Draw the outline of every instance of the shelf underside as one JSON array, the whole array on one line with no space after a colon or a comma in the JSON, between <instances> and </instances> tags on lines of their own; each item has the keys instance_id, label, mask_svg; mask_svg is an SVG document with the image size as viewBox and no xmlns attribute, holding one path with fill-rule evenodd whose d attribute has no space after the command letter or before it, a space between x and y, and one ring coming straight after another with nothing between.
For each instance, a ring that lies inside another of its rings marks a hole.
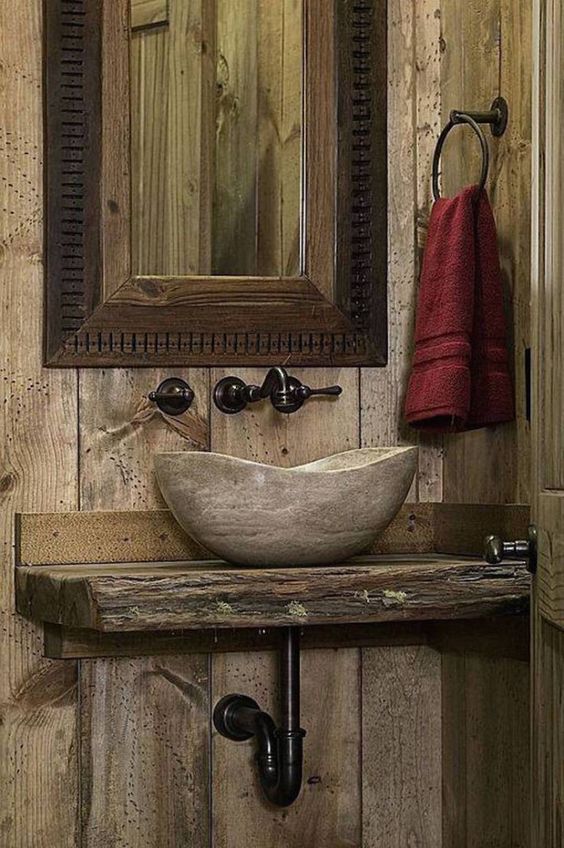
<instances>
[{"instance_id":1,"label":"shelf underside","mask_svg":"<svg viewBox=\"0 0 564 848\"><path fill-rule=\"evenodd\" d=\"M524 561L491 566L476 558L430 555L384 555L363 557L329 566L251 569L216 561L79 565L19 566L16 570L17 604L21 614L38 621L108 633L144 631L264 627L484 618L525 612L529 606L530 580Z\"/></svg>"}]
</instances>

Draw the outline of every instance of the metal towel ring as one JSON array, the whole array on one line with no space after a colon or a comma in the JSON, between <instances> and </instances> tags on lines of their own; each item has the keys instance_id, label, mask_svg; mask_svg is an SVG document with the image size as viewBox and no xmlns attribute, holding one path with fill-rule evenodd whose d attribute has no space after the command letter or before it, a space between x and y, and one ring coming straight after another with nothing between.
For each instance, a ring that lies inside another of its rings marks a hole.
<instances>
[{"instance_id":1,"label":"metal towel ring","mask_svg":"<svg viewBox=\"0 0 564 848\"><path fill-rule=\"evenodd\" d=\"M442 151L446 138L453 127L459 124L467 124L473 129L479 139L482 153L482 167L479 187L481 192L485 187L487 180L489 168L489 147L485 136L479 124L469 115L463 112L452 111L450 115L450 119L442 131L439 137L433 158L432 181L432 190L435 201L440 199L439 176L439 168Z\"/></svg>"}]
</instances>

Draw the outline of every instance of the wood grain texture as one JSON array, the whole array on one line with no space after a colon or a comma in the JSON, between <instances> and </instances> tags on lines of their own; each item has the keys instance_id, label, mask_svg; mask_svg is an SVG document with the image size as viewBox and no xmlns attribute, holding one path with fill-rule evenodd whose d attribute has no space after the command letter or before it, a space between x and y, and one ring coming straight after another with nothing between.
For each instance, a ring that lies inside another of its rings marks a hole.
<instances>
[{"instance_id":1,"label":"wood grain texture","mask_svg":"<svg viewBox=\"0 0 564 848\"><path fill-rule=\"evenodd\" d=\"M80 374L81 415L80 428L82 450L81 463L82 509L92 510L129 507L144 508L164 505L154 479L153 460L154 453L160 450L206 449L208 375L201 371L188 371L178 372L192 387L195 393L195 400L189 411L181 417L189 433L194 433L194 441L184 437L160 416L156 416L147 421L138 412L145 409L147 395L170 373L154 369L138 371L119 370L95 372L85 371Z\"/></svg>"},{"instance_id":2,"label":"wood grain texture","mask_svg":"<svg viewBox=\"0 0 564 848\"><path fill-rule=\"evenodd\" d=\"M130 562L157 562L214 558L181 529L168 510L156 510L76 512L70 513L25 513L17 516L16 553L18 564L31 565ZM505 505L406 503L368 552L375 554L422 554L435 552L449 554L482 555L485 535L494 534L506 539L526 538L531 509L524 505ZM196 417L188 417L185 423L188 435L201 436L196 429ZM162 431L162 424L152 422L154 432ZM172 450L176 446L170 433Z\"/></svg>"},{"instance_id":3,"label":"wood grain texture","mask_svg":"<svg viewBox=\"0 0 564 848\"><path fill-rule=\"evenodd\" d=\"M533 718L532 761L532 848L557 848L564 843L564 725L562 717L564 698L564 632L548 623L540 614L533 610L533 673L532 677L533 693L532 714Z\"/></svg>"},{"instance_id":4,"label":"wood grain texture","mask_svg":"<svg viewBox=\"0 0 564 848\"><path fill-rule=\"evenodd\" d=\"M495 96L502 93L510 105L510 118L507 133L499 141L489 137L491 156L489 190L497 226L503 279L509 318L516 397L517 419L515 423L450 437L445 442L445 500L468 502L525 502L529 499L530 435L526 414L525 351L530 344L530 326L529 309L531 130L531 4L526 0L511 3L500 0L488 0L488 3L445 4L442 17L442 35L445 46L442 68L442 102L445 115L452 108L487 108ZM461 129L445 148L442 167L446 193L453 193L465 184L476 179L479 167L479 149L472 134Z\"/></svg>"},{"instance_id":5,"label":"wood grain texture","mask_svg":"<svg viewBox=\"0 0 564 848\"><path fill-rule=\"evenodd\" d=\"M536 602L539 613L552 625L564 629L564 491L541 492L537 495L535 507L536 519L538 523L539 545L538 569L535 582Z\"/></svg>"},{"instance_id":6,"label":"wood grain texture","mask_svg":"<svg viewBox=\"0 0 564 848\"><path fill-rule=\"evenodd\" d=\"M239 6L220 1L217 5L218 97L217 101L214 203L212 251L212 268L216 274L258 274L257 264L257 196L256 185L258 166L257 156L258 134L258 105L257 62L259 10L256 4L243 4Z\"/></svg>"},{"instance_id":7,"label":"wood grain texture","mask_svg":"<svg viewBox=\"0 0 564 848\"><path fill-rule=\"evenodd\" d=\"M109 837L128 848L171 848L188 841L192 848L207 848L209 832L208 757L206 742L209 714L206 658L186 655L178 658L142 659L124 665L103 660L81 663L82 749L82 836L84 848L106 848ZM155 371L88 372L80 375L81 508L85 509L152 508L161 505L153 475L152 454L162 448L190 449L193 445L157 417L145 422L136 415L144 396L159 383L165 374ZM190 412L207 421L208 375L195 371L185 375L197 391L198 400Z\"/></svg>"},{"instance_id":8,"label":"wood grain texture","mask_svg":"<svg viewBox=\"0 0 564 848\"><path fill-rule=\"evenodd\" d=\"M44 654L51 658L131 657L211 653L226 653L275 650L281 646L281 630L277 628L226 629L108 633L46 624L44 630ZM415 644L425 644L429 638L440 639L438 632L433 626L415 622L393 622L375 625L309 626L301 629L301 649L306 650L313 648L329 649L368 646ZM498 620L485 620L476 623L476 644L493 646L490 628L496 629L495 622L503 621L503 628L513 631L506 618ZM515 646L506 642L502 650L515 652ZM499 637L501 630L497 627L496 647L505 643ZM440 623L447 639L448 626L452 622ZM522 641L517 650L522 650ZM519 615L514 620L522 620Z\"/></svg>"},{"instance_id":9,"label":"wood grain texture","mask_svg":"<svg viewBox=\"0 0 564 848\"><path fill-rule=\"evenodd\" d=\"M131 10L131 25L132 29L136 29L152 27L168 23L169 11L168 6L169 0L130 0Z\"/></svg>"},{"instance_id":10,"label":"wood grain texture","mask_svg":"<svg viewBox=\"0 0 564 848\"><path fill-rule=\"evenodd\" d=\"M497 535L506 540L527 539L530 520L530 507L525 505L469 504L457 504L443 503L434 505L434 526L433 549L438 552L453 554L470 554L483 555L485 535Z\"/></svg>"},{"instance_id":11,"label":"wood grain texture","mask_svg":"<svg viewBox=\"0 0 564 848\"><path fill-rule=\"evenodd\" d=\"M76 461L76 441L75 378L72 372L41 372L39 345L40 334L39 267L40 236L38 227L41 187L39 143L40 105L40 4L34 0L21 0L16 18L11 12L2 18L4 125L0 141L6 155L3 187L5 223L3 239L2 292L3 306L2 361L6 370L5 397L12 400L4 406L3 462L8 470L1 475L2 487L5 557L9 569L2 583L2 609L5 620L1 641L6 673L2 677L2 784L4 791L0 803L2 836L11 848L50 848L54 845L75 848L78 840L75 813L77 803L75 755L74 680L73 664L48 664L40 659L41 635L38 630L15 616L13 611L11 545L13 511L76 509L79 474ZM181 781L178 769L170 764L172 738L177 743L175 753L180 753L179 769L188 763L187 750L195 751L189 765L197 770L202 762L200 747L209 743L200 735L198 749L192 748L189 733L199 734L200 718L190 725L196 699L180 703L175 692L166 694L167 682L153 659L136 661L130 666L102 662L91 667L85 662L82 671L95 686L91 693L97 710L105 719L98 722L92 710L84 715L93 717L91 744L87 737L83 743L91 758L92 774L85 774L85 785L92 789L96 807L91 823L116 841L118 845L144 848L157 838L168 848L163 817L167 820L175 837L194 842L199 838L187 836L185 824L199 815L207 816L207 800L199 796L203 808L183 806L199 798L193 793L204 784ZM420 155L412 145L414 118L409 113L413 106L413 77L433 80L436 58L433 47L426 38L435 38L436 20L426 19L428 4L407 2L394 2L390 33L390 113L393 132L390 138L390 154L394 162L394 173L391 178L394 191L390 198L393 221L391 232L394 306L390 308L392 363L390 372L380 372L381 381L363 395L362 439L365 444L392 444L407 437L400 421L402 383L408 366L397 364L408 356L410 326L415 282L413 271L404 273L415 252L413 233L414 192L408 186L415 156L422 165L431 140L423 137L424 151ZM189 333L174 335L125 332L117 338L105 330L72 338L67 359L72 364L111 363L131 361L134 347L139 362L146 365L156 361L179 365L191 356L201 361L201 352L218 363L239 363L245 357L275 364L286 361L310 362L333 353L351 365L362 363L365 353L355 348L356 341L343 335L339 338L282 333L244 334L239 347L237 334L198 335L193 338ZM92 402L87 397L97 382L94 376L83 382L81 404L86 410L87 423L82 432L83 485L86 495L83 505L88 509L153 508L156 504L153 481L143 478L146 460L137 462L132 457L136 451L148 458L152 450L143 448L144 429L130 426L138 399L147 388L156 386L160 371L138 373L141 384L131 391L120 415L110 416L109 434L101 432L100 437L111 454L120 458L115 465L109 461L104 465L104 476L98 476L97 461L88 462L89 450L97 451L105 463L104 450L92 446L98 439L97 426L107 427L106 394L111 382L107 376L103 381L103 390L95 391ZM553 719L562 709L562 642L557 631L548 630L543 646L543 674L539 679L540 689L538 709L542 709L536 748L538 787L550 801L560 798L558 786L564 784L562 776L561 734L553 733ZM290 458L298 453L295 443L305 438L309 449L329 453L334 450L338 423L331 424L335 432L327 438L326 449L316 445L313 436L294 431L292 421L287 425L257 416L244 422L231 422L237 437L224 428L225 443L242 446L244 438L249 440L248 455L269 451L278 457L286 447ZM527 10L523 4L504 4L502 0L500 7L501 33L508 30L503 18L510 18L512 47L505 50L501 44L503 86L516 85L521 93L511 96L511 110L521 107L512 101L516 95L526 103L527 96L518 79L520 62L527 60L522 46L527 32L518 32ZM358 826L352 811L358 808L356 782L360 776L357 770L352 785L354 798L343 799L347 807L339 816L335 810L342 793L325 795L316 807L316 820L329 833L325 842L332 843L331 825L338 817L350 844L359 845ZM459 492L463 483L469 500L478 497L470 492L483 490L485 457L497 457L495 440L489 454L468 451L468 459L448 472L449 483ZM496 743L496 763L492 766L500 784L512 783L511 770L521 756L522 738L520 731L510 735L505 730L502 735L513 753L503 758ZM120 735L135 752L123 757L123 768L116 762L114 726L122 727L129 712L135 717L133 723L138 732L138 739L135 745L132 736ZM427 115L432 120L431 100L433 85L421 82L417 93L416 123L419 136L425 136ZM273 832L272 819L266 816L265 833L272 834L273 845L284 845L286 837L297 842L301 827L305 832L308 824L305 818L293 824L287 835L282 815L277 821L277 829ZM525 273L522 266L526 243L517 234L507 231L507 267L516 262L516 275ZM520 697L513 698L513 682L504 693L518 714L510 720L522 727L526 710L523 700L524 676L518 676ZM559 817L543 820L539 845L557 844ZM236 823L240 833L244 833L248 822L254 822L256 796L251 792ZM465 38L467 60L479 68L485 68L481 41L477 42ZM178 671L178 661L169 656L176 651L175 641L169 641L163 652L160 667ZM486 664L479 673L474 663L474 682L486 691L495 676ZM113 806L104 789L107 773L104 767L106 756L111 765L109 777L118 789L118 803ZM419 480L419 498L431 487L436 491L439 484L434 472L424 479L426 472L422 465ZM76 314L83 318L74 288L69 290L65 319L71 321ZM116 381L116 389L110 391L111 403L121 403L114 398L137 376L125 371ZM163 788L169 777L177 805L175 812L178 825L169 822L172 816ZM472 723L477 738L466 738L465 745L482 744L480 737L491 738L492 732L479 722ZM349 651L345 669L341 668L330 693L341 690L340 679L348 681L352 655ZM136 811L136 786L123 788L123 774L132 774L139 788L138 797L143 800L141 812ZM75 263L74 253L81 244L81 228L74 224L69 243L74 244L69 267ZM240 779L236 769L228 764L224 772L213 779L219 788L233 775ZM520 140L508 135L511 142L510 162L521 162ZM425 187L421 168L415 181L418 204L424 199ZM465 630L463 642L470 640L475 648L481 646L472 623ZM325 440L324 422L327 409L323 406L320 419L309 422ZM221 823L222 806L219 794L214 815L219 829L225 831L226 825ZM153 435L146 436L156 449L159 439L155 436L160 426L154 421L149 425ZM519 181L523 178L509 171L498 176L499 191L503 179ZM462 8L462 3L443 3L443 15ZM486 501L499 497L499 490L488 483ZM458 815L464 814L465 793L457 797ZM517 466L520 481L524 460L513 455L511 459ZM83 844L96 837L95 826L91 833L87 823ZM402 706L404 696L400 687L396 687L398 711ZM180 676L193 682L201 679L189 676L183 664ZM497 686L494 703L503 704L503 694ZM169 713L169 707L178 710L182 726ZM392 798L386 809L393 818L396 804ZM151 684L147 687L145 678L134 676L146 669ZM88 174L95 173L95 161L89 156ZM407 787L397 784L397 793L406 798ZM503 789L503 810L508 811L507 790ZM323 679L329 681L330 668L322 667ZM474 13L477 19L488 14L482 7ZM200 819L196 818L192 833L199 834ZM306 832L312 848L317 848L315 837ZM96 238L88 238L88 247L96 250ZM120 481L122 463L129 483ZM450 634L447 641L439 644L452 647L454 636ZM474 848L480 843L473 832L470 844ZM319 707L316 702L308 713L314 717ZM452 724L452 733L458 733L463 724ZM75 282L79 271L73 267L70 275ZM163 745L154 743L153 727ZM537 814L543 815L546 806L537 805ZM333 753L337 764L341 755L337 747ZM123 713L118 691L123 686ZM512 483L509 500L517 499ZM426 63L418 70L414 67L415 60ZM370 710L371 696L366 698L365 711ZM27 338L35 340L26 347L21 342ZM286 431L293 436L288 443L283 438ZM73 159L72 169L79 169L80 162ZM459 692L455 689L453 696L460 705ZM91 38L88 49L95 49L95 41ZM519 239L520 247L513 249L514 239ZM487 717L488 708L485 696L486 707L480 708ZM119 213L112 206L112 220ZM310 734L316 722L310 718ZM388 780L391 766L382 776ZM148 766L143 774L138 763ZM508 198L509 188L499 197ZM480 108L485 104L481 102L470 104ZM384 688L376 697L386 697ZM521 112L524 121L527 113L524 107ZM451 786L457 786L455 772ZM510 679L504 670L502 680ZM135 694L129 699L129 686ZM456 156L460 149L453 143ZM168 707L160 711L160 702ZM249 660L250 675L254 664ZM356 412L352 419L359 424ZM109 714L112 722L104 723ZM139 755L147 752L147 760ZM161 769L161 754L165 764ZM105 712L106 703L112 708ZM163 350L166 357L159 359Z\"/></svg>"},{"instance_id":12,"label":"wood grain texture","mask_svg":"<svg viewBox=\"0 0 564 848\"><path fill-rule=\"evenodd\" d=\"M17 535L17 557L21 564L36 564L102 562L169 561L212 558L205 550L185 534L167 509L156 510L76 512L72 513L26 514L19 516ZM163 427L157 424L159 431Z\"/></svg>"},{"instance_id":13,"label":"wood grain texture","mask_svg":"<svg viewBox=\"0 0 564 848\"><path fill-rule=\"evenodd\" d=\"M206 812L209 806L207 724L204 719L209 709L207 657L164 656L156 659L138 660L97 660L82 663L81 684L81 713L82 805L87 825L82 843L90 848L107 848L115 845L130 848L155 848L208 845L208 822Z\"/></svg>"},{"instance_id":14,"label":"wood grain texture","mask_svg":"<svg viewBox=\"0 0 564 848\"><path fill-rule=\"evenodd\" d=\"M460 653L454 654L446 647L442 662L443 674L442 691L443 829L443 844L461 846L491 845L524 848L529 847L529 709L528 662Z\"/></svg>"},{"instance_id":15,"label":"wood grain texture","mask_svg":"<svg viewBox=\"0 0 564 848\"><path fill-rule=\"evenodd\" d=\"M40 343L43 322L42 271L42 113L41 2L22 0L16 9L5 4L0 7L0 52L2 56L2 83L0 97L0 308L2 316L0 347L0 665L2 669L0 688L0 843L11 848L78 848L78 765L77 680L76 663L49 663L42 658L40 629L18 617L14 608L13 554L14 512L30 509L77 509L77 433L76 374L42 370Z\"/></svg>"},{"instance_id":16,"label":"wood grain texture","mask_svg":"<svg viewBox=\"0 0 564 848\"><path fill-rule=\"evenodd\" d=\"M536 248L543 256L536 256L536 263L533 268L534 280L533 300L534 312L533 324L537 388L535 416L538 485L540 489L564 490L564 463L560 423L564 407L564 392L562 388L562 376L564 372L564 306L561 283L564 255L561 221L561 211L564 194L564 152L559 128L564 117L564 57L561 40L558 35L564 20L564 11L561 3L556 1L540 5L541 13L546 15L546 21L542 22L538 40L545 39L547 44L539 43L535 46L538 62L546 62L545 78L538 79L537 108L543 108L539 123L534 155L541 160L536 166L536 176L544 181L537 188L539 196L535 198L538 218L542 216L543 229L535 234L540 241Z\"/></svg>"},{"instance_id":17,"label":"wood grain texture","mask_svg":"<svg viewBox=\"0 0 564 848\"><path fill-rule=\"evenodd\" d=\"M363 651L362 674L363 708L362 714L363 806L363 846L441 845L441 716L439 708L441 687L440 678L440 655L428 646L405 648L367 649Z\"/></svg>"},{"instance_id":18,"label":"wood grain texture","mask_svg":"<svg viewBox=\"0 0 564 848\"><path fill-rule=\"evenodd\" d=\"M403 397L408 377L415 302L415 138L413 100L415 88L414 45L414 4L394 1L389 3L388 20L390 63L388 87L388 152L394 157L395 165L389 172L389 194L388 225L391 248L388 271L388 316L390 333L387 369L362 369L360 393L361 415L361 446L377 446L395 444L413 444L417 442L416 434L408 431L402 420ZM417 500L417 487L415 483L409 496L409 500ZM406 95L411 106L406 109Z\"/></svg>"},{"instance_id":19,"label":"wood grain texture","mask_svg":"<svg viewBox=\"0 0 564 848\"><path fill-rule=\"evenodd\" d=\"M441 99L441 12L439 0L422 0L414 3L415 88L414 92L415 110L415 205L414 209L416 234L415 279L419 279L432 201L431 191L432 159L437 139L442 127L443 117ZM418 498L422 501L441 501L443 485L443 437L420 433L418 437L419 445Z\"/></svg>"},{"instance_id":20,"label":"wood grain texture","mask_svg":"<svg viewBox=\"0 0 564 848\"><path fill-rule=\"evenodd\" d=\"M184 532L169 511L157 510L22 514L17 517L17 560L19 564L32 565L153 561L155 562L214 558ZM429 553L433 551L434 513L431 504L405 504L389 526L374 544L371 553ZM452 552L469 553L479 552L480 548L456 551L453 547ZM482 536L489 529L490 523L482 522ZM475 523L474 535L480 532Z\"/></svg>"},{"instance_id":21,"label":"wood grain texture","mask_svg":"<svg viewBox=\"0 0 564 848\"><path fill-rule=\"evenodd\" d=\"M512 498L521 502L531 502L531 425L527 418L527 393L526 352L531 346L532 333L530 307L531 295L531 166L532 138L532 24L533 4L527 0L502 0L500 10L500 36L502 46L500 60L500 90L511 104L511 116L506 133L500 140L494 182L495 213L499 237L501 266L507 299L511 303L513 362L516 404L516 423L505 432L506 448L511 454L514 483Z\"/></svg>"},{"instance_id":22,"label":"wood grain texture","mask_svg":"<svg viewBox=\"0 0 564 848\"><path fill-rule=\"evenodd\" d=\"M502 656L527 662L529 658L529 621L526 613L489 619L447 620L436 622L392 622L364 625L311 625L301 629L301 649L320 648L374 647L427 644L439 651L466 652L488 656ZM45 624L44 629L44 656L61 659L96 657L126 657L157 656L177 654L258 651L278 648L280 644L280 628L195 630L185 631L157 631L109 633Z\"/></svg>"},{"instance_id":23,"label":"wood grain texture","mask_svg":"<svg viewBox=\"0 0 564 848\"><path fill-rule=\"evenodd\" d=\"M84 67L85 75L93 86L97 77L101 80L101 105L99 150L92 150L93 162L99 156L101 168L99 194L95 201L99 203L101 262L93 285L98 299L105 300L116 292L132 274L130 242L132 225L130 199L131 164L130 159L131 131L128 109L123 106L128 103L130 84L129 40L129 0L97 3L101 20L101 73L94 75L91 67ZM94 148L96 127L86 127ZM87 223L86 238L90 237L92 217ZM90 160L84 163L88 169L91 165ZM88 37L93 35L89 26ZM89 214L95 213L90 205ZM83 107L89 108L86 100Z\"/></svg>"},{"instance_id":24,"label":"wood grain texture","mask_svg":"<svg viewBox=\"0 0 564 848\"><path fill-rule=\"evenodd\" d=\"M564 653L563 577L564 573L562 540L564 492L562 430L559 413L562 403L562 301L559 282L563 265L562 236L560 226L564 151L561 137L556 128L562 117L564 82L564 58L560 36L564 10L561 2L536 1L534 5L534 70L533 235L532 294L534 369L533 422L533 514L539 530L539 563L533 598L532 625L532 845L552 848L564 844Z\"/></svg>"},{"instance_id":25,"label":"wood grain texture","mask_svg":"<svg viewBox=\"0 0 564 848\"><path fill-rule=\"evenodd\" d=\"M358 557L346 563L315 567L246 569L215 561L208 562L19 567L16 578L18 610L32 619L104 631L277 626L380 621L468 618L523 612L529 607L530 579L524 563L490 566L479 561L427 555L422 557Z\"/></svg>"}]
</instances>

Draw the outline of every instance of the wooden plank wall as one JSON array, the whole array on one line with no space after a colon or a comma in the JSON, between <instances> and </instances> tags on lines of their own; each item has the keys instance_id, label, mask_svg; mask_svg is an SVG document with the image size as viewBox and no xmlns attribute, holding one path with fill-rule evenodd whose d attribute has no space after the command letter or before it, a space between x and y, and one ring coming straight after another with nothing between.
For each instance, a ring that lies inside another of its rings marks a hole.
<instances>
[{"instance_id":1,"label":"wooden plank wall","mask_svg":"<svg viewBox=\"0 0 564 848\"><path fill-rule=\"evenodd\" d=\"M133 52L132 56L133 184L133 221L134 267L142 274L298 275L300 268L299 220L301 203L302 0L256 0L237 3L221 0L132 0Z\"/></svg>"},{"instance_id":2,"label":"wooden plank wall","mask_svg":"<svg viewBox=\"0 0 564 848\"><path fill-rule=\"evenodd\" d=\"M439 654L427 646L316 651L304 657L304 723L308 729L304 800L287 813L265 808L251 780L250 750L209 735L209 707L226 688L240 686L269 706L275 703L274 661L270 654L167 656L81 662L79 707L76 664L42 661L40 633L14 615L11 575L14 511L143 508L160 503L151 470L152 452L171 446L194 447L194 442L172 432L162 418L143 416L143 397L165 375L154 369L75 372L41 370L41 0L19 0L17 16L0 9L3 84L0 138L2 350L2 454L0 476L2 556L0 728L0 835L9 848L168 848L213 846L392 848L398 845L527 847L524 819L527 795L527 664L466 653ZM527 237L529 100L528 79L529 0L390 0L390 363L388 368L299 374L313 382L339 380L346 391L338 402L314 401L287 421L266 408L232 420L209 411L210 386L223 372L185 372L198 396L187 427L202 447L202 422L215 449L285 465L353 446L415 441L400 419L410 353L417 273L429 207L430 160L437 131L450 105L482 108L502 89L515 117L494 158L494 201L500 225L503 260L516 309L517 362L527 341ZM527 495L528 433L521 394L518 425L441 442L425 440L412 499L517 501ZM463 142L451 155L471 168ZM461 171L449 171L448 180L463 179Z\"/></svg>"},{"instance_id":3,"label":"wooden plank wall","mask_svg":"<svg viewBox=\"0 0 564 848\"><path fill-rule=\"evenodd\" d=\"M487 108L495 95L502 94L509 102L510 120L506 134L498 142L489 137L492 156L489 189L498 229L501 263L514 344L514 376L517 405L516 423L448 438L445 442L444 478L444 500L458 502L530 502L530 425L526 418L525 369L525 351L530 345L531 152L532 142L532 4L510 0L470 0L465 3L443 2L442 24L441 98L444 116L452 108ZM443 169L445 189L450 192L476 178L480 167L479 147L471 132L460 129L452 134L458 136L446 144Z\"/></svg>"}]
</instances>

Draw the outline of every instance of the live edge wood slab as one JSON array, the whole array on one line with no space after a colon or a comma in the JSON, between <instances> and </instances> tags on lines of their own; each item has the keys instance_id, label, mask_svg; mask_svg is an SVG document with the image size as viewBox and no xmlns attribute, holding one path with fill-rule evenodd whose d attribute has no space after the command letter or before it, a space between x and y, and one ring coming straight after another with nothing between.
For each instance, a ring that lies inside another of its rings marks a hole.
<instances>
[{"instance_id":1,"label":"live edge wood slab","mask_svg":"<svg viewBox=\"0 0 564 848\"><path fill-rule=\"evenodd\" d=\"M43 622L109 633L116 632L267 627L290 625L353 624L387 622L482 618L526 612L529 604L530 580L524 561L490 567L478 558L434 555L386 555L362 557L325 567L255 569L236 567L215 561L17 567L16 572L17 603L20 614Z\"/></svg>"}]
</instances>

